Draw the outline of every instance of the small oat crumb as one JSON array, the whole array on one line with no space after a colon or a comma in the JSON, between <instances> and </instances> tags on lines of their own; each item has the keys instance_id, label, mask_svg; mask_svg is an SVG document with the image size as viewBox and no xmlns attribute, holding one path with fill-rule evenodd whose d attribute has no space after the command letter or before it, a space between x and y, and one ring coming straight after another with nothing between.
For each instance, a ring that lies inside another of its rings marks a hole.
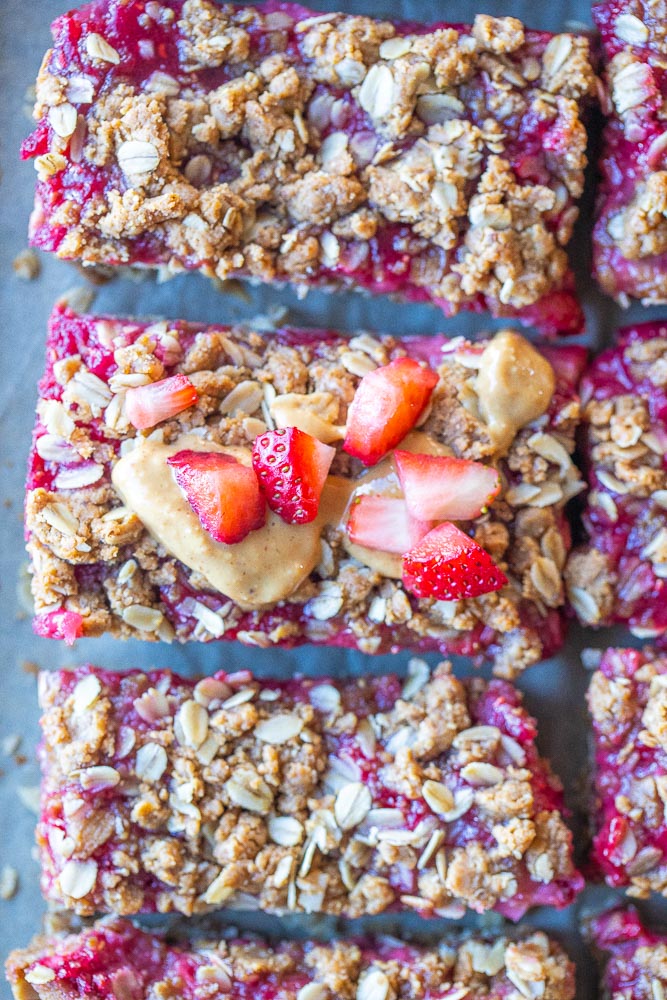
<instances>
[{"instance_id":1,"label":"small oat crumb","mask_svg":"<svg viewBox=\"0 0 667 1000\"><path fill-rule=\"evenodd\" d=\"M0 899L5 900L9 900L13 898L18 890L19 880L17 870L11 866L5 865L0 872Z\"/></svg>"},{"instance_id":2,"label":"small oat crumb","mask_svg":"<svg viewBox=\"0 0 667 1000\"><path fill-rule=\"evenodd\" d=\"M24 249L13 259L13 268L16 276L22 280L29 281L36 279L39 275L41 270L41 265L40 260L36 252L30 249Z\"/></svg>"},{"instance_id":3,"label":"small oat crumb","mask_svg":"<svg viewBox=\"0 0 667 1000\"><path fill-rule=\"evenodd\" d=\"M96 294L96 290L89 286L74 286L63 293L58 300L58 305L68 307L76 313L81 314L87 312L91 307L94 301Z\"/></svg>"},{"instance_id":4,"label":"small oat crumb","mask_svg":"<svg viewBox=\"0 0 667 1000\"><path fill-rule=\"evenodd\" d=\"M19 786L17 790L18 797L24 806L38 816L39 812L40 789L38 784L34 786Z\"/></svg>"},{"instance_id":5,"label":"small oat crumb","mask_svg":"<svg viewBox=\"0 0 667 1000\"><path fill-rule=\"evenodd\" d=\"M13 733L15 734L10 734L2 739L1 748L2 746L2 752L4 756L10 756L16 753L19 748L21 741L21 735Z\"/></svg>"}]
</instances>

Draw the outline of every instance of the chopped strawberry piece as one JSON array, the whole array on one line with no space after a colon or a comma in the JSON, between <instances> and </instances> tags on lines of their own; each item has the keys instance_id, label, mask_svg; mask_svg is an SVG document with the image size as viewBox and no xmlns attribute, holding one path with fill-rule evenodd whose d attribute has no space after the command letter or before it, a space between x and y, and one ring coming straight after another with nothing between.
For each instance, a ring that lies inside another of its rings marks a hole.
<instances>
[{"instance_id":1,"label":"chopped strawberry piece","mask_svg":"<svg viewBox=\"0 0 667 1000\"><path fill-rule=\"evenodd\" d=\"M344 450L367 465L375 464L397 445L416 424L429 401L432 392L438 381L438 376L434 371L410 358L401 357L365 375L360 382L348 412L346 437L343 445Z\"/></svg>"},{"instance_id":2,"label":"chopped strawberry piece","mask_svg":"<svg viewBox=\"0 0 667 1000\"><path fill-rule=\"evenodd\" d=\"M254 442L252 458L253 467L269 507L288 523L302 524L313 521L318 513L321 495L335 454L335 449L296 427L285 427L259 435Z\"/></svg>"},{"instance_id":3,"label":"chopped strawberry piece","mask_svg":"<svg viewBox=\"0 0 667 1000\"><path fill-rule=\"evenodd\" d=\"M196 403L198 399L197 389L185 375L178 374L157 382L127 389L125 405L128 418L134 427L139 430L147 429L176 415Z\"/></svg>"},{"instance_id":4,"label":"chopped strawberry piece","mask_svg":"<svg viewBox=\"0 0 667 1000\"><path fill-rule=\"evenodd\" d=\"M364 494L355 499L351 506L347 527L348 536L353 543L368 548L393 553L402 554L413 548L431 530L432 524L411 517L404 500L400 498L377 495Z\"/></svg>"},{"instance_id":5,"label":"chopped strawberry piece","mask_svg":"<svg viewBox=\"0 0 667 1000\"><path fill-rule=\"evenodd\" d=\"M471 538L451 523L443 523L428 533L423 540L403 557L403 582L407 589L418 597L452 600L476 597L499 589L508 583L506 576L495 564L487 552Z\"/></svg>"},{"instance_id":6,"label":"chopped strawberry piece","mask_svg":"<svg viewBox=\"0 0 667 1000\"><path fill-rule=\"evenodd\" d=\"M397 450L393 455L408 509L411 515L422 520L434 521L451 520L467 520L475 518L495 499L500 489L500 480L496 470L481 463L459 458L411 453Z\"/></svg>"},{"instance_id":7,"label":"chopped strawberry piece","mask_svg":"<svg viewBox=\"0 0 667 1000\"><path fill-rule=\"evenodd\" d=\"M204 528L218 542L233 544L241 541L252 531L262 527L266 518L265 504L254 471L231 456L223 453L182 450L166 460L173 469L176 480Z\"/></svg>"},{"instance_id":8,"label":"chopped strawberry piece","mask_svg":"<svg viewBox=\"0 0 667 1000\"><path fill-rule=\"evenodd\" d=\"M33 622L33 630L36 635L48 638L64 640L68 646L72 646L77 639L83 637L83 618L79 613L60 608L48 613L36 616Z\"/></svg>"}]
</instances>

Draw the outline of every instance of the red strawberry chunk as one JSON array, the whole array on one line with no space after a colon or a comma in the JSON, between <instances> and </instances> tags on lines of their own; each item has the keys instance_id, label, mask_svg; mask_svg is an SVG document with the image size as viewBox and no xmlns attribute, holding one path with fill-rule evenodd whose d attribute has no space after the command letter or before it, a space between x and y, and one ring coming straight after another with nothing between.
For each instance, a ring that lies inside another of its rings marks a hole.
<instances>
[{"instance_id":1,"label":"red strawberry chunk","mask_svg":"<svg viewBox=\"0 0 667 1000\"><path fill-rule=\"evenodd\" d=\"M412 518L403 498L365 494L355 498L351 506L347 527L348 536L353 543L368 548L393 553L402 554L413 548L430 531L432 524Z\"/></svg>"},{"instance_id":2,"label":"red strawberry chunk","mask_svg":"<svg viewBox=\"0 0 667 1000\"><path fill-rule=\"evenodd\" d=\"M79 613L60 608L46 614L38 615L33 622L33 630L36 635L48 638L64 640L67 646L72 646L77 639L83 637L83 618Z\"/></svg>"},{"instance_id":3,"label":"red strawberry chunk","mask_svg":"<svg viewBox=\"0 0 667 1000\"><path fill-rule=\"evenodd\" d=\"M487 552L471 538L451 523L443 523L428 533L423 540L403 557L403 582L407 589L418 597L451 600L476 597L499 589L508 583L506 576L495 564Z\"/></svg>"},{"instance_id":4,"label":"red strawberry chunk","mask_svg":"<svg viewBox=\"0 0 667 1000\"><path fill-rule=\"evenodd\" d=\"M409 512L413 517L431 521L454 520L469 520L477 517L498 495L500 488L500 480L496 470L481 463L459 458L410 453L398 450L393 454L399 478Z\"/></svg>"},{"instance_id":5,"label":"red strawberry chunk","mask_svg":"<svg viewBox=\"0 0 667 1000\"><path fill-rule=\"evenodd\" d=\"M241 541L252 531L262 527L266 519L266 509L254 471L231 456L223 453L182 450L166 460L173 469L176 480L204 528L218 542L233 544Z\"/></svg>"},{"instance_id":6,"label":"red strawberry chunk","mask_svg":"<svg viewBox=\"0 0 667 1000\"><path fill-rule=\"evenodd\" d=\"M127 390L125 404L127 416L134 427L139 430L147 429L176 415L196 403L198 399L197 389L184 374L178 374L162 380Z\"/></svg>"},{"instance_id":7,"label":"red strawberry chunk","mask_svg":"<svg viewBox=\"0 0 667 1000\"><path fill-rule=\"evenodd\" d=\"M401 357L365 375L360 382L348 412L346 436L343 447L345 451L368 465L376 464L412 430L423 412L438 381L438 375L429 368L410 358Z\"/></svg>"},{"instance_id":8,"label":"red strawberry chunk","mask_svg":"<svg viewBox=\"0 0 667 1000\"><path fill-rule=\"evenodd\" d=\"M317 517L321 496L336 450L296 427L286 427L262 434L255 439L252 460L254 470L269 507L288 523L301 524L311 522Z\"/></svg>"}]
</instances>

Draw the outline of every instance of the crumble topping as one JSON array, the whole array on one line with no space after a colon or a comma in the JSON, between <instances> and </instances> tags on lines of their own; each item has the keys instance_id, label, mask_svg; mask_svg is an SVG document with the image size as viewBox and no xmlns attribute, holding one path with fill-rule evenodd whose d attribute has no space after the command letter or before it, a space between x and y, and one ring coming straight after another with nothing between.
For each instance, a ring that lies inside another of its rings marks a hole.
<instances>
[{"instance_id":1,"label":"crumble topping","mask_svg":"<svg viewBox=\"0 0 667 1000\"><path fill-rule=\"evenodd\" d=\"M667 660L650 649L641 652L621 649L607 651L592 679L588 694L588 702L593 721L596 743L598 832L595 838L595 858L610 884L627 886L627 895L646 899L652 891L667 893L667 868L662 847L667 818L665 811L667 800Z\"/></svg>"},{"instance_id":2,"label":"crumble topping","mask_svg":"<svg viewBox=\"0 0 667 1000\"><path fill-rule=\"evenodd\" d=\"M177 910L189 914L222 905L359 916L408 907L428 915L460 915L466 906L481 912L493 908L515 918L540 901L564 906L581 887L571 860L571 836L561 817L561 786L535 751L533 723L506 681L459 683L444 663L430 678L425 663L416 660L402 692L395 677L333 685L330 681L255 682L248 672L187 682L167 672L118 676L86 668L73 673L41 674L40 689L44 731L42 813L38 834L46 895L85 916L108 910L124 913Z\"/></svg>"},{"instance_id":3,"label":"crumble topping","mask_svg":"<svg viewBox=\"0 0 667 1000\"><path fill-rule=\"evenodd\" d=\"M262 611L248 613L211 590L208 582L164 551L116 494L108 471L138 436L123 410L126 390L178 371L189 374L200 395L197 404L148 433L149 439L167 444L188 433L222 446L250 446L257 435L274 426L296 425L330 444L342 440L347 410L362 374L410 349L408 343L363 335L347 340L331 337L316 341L283 334L266 339L245 328L203 329L162 322L151 326L63 314L55 316L53 331L79 330L80 352L54 362L51 387L39 405L39 427L34 452L35 473L28 494L26 512L37 612L43 616L62 608L81 615L85 634L210 640L225 635L255 644L333 640L343 623L365 653L381 649L383 626L393 629L393 641L439 649L453 648L473 632L471 652L480 652L478 633L482 626L494 630L496 670L509 677L542 657L547 646L540 622L552 622L563 602L561 578L567 550L561 510L582 487L572 456L579 406L569 386L557 390L549 412L516 432L505 458L500 458L492 429L482 418L475 388L482 352L461 340L448 344L441 355L431 409L419 430L427 442L444 444L461 457L500 464L503 483L502 495L469 529L510 577L510 586L483 597L452 602L411 598L398 580L385 577L346 553L343 528L335 524L324 529L320 564L290 599L300 618L268 619ZM349 478L357 476L361 466L340 450L330 471ZM89 369L94 344L99 341L110 365L106 379Z\"/></svg>"},{"instance_id":4,"label":"crumble topping","mask_svg":"<svg viewBox=\"0 0 667 1000\"><path fill-rule=\"evenodd\" d=\"M599 219L596 229L596 274L603 287L626 305L629 296L639 298L646 304L664 302L667 295L661 258L667 251L667 189L665 107L664 69L667 64L666 6L663 0L635 0L625 4L599 4L595 9L608 60L603 94L611 118L605 130L606 147L603 156L603 181L599 202Z\"/></svg>"},{"instance_id":5,"label":"crumble topping","mask_svg":"<svg viewBox=\"0 0 667 1000\"><path fill-rule=\"evenodd\" d=\"M124 920L106 920L76 935L37 937L27 949L12 953L6 966L16 1000L54 997L53 984L58 974L58 997L67 998L77 995L78 985L104 972L116 995L122 987L142 996L178 995L190 1000L205 989L207 996L246 995L246 990L267 988L274 983L285 1000L315 1000L401 997L405 1000L428 1000L444 995L456 998L539 996L547 1000L571 1000L574 996L574 969L561 947L541 932L525 933L514 940L503 936L491 941L485 938L460 935L446 937L436 948L421 948L381 937L373 941L300 942L270 947L259 940L220 940L190 944L186 951L138 929Z\"/></svg>"},{"instance_id":6,"label":"crumble topping","mask_svg":"<svg viewBox=\"0 0 667 1000\"><path fill-rule=\"evenodd\" d=\"M634 1000L661 1000L667 988L667 942L664 936L649 929L641 923L638 913L631 907L619 908L603 913L590 923L590 936L601 961L601 988L612 997L620 997L631 994Z\"/></svg>"},{"instance_id":7,"label":"crumble topping","mask_svg":"<svg viewBox=\"0 0 667 1000\"><path fill-rule=\"evenodd\" d=\"M659 612L662 579L667 579L667 474L665 470L662 421L651 394L663 394L667 388L667 341L660 326L647 324L621 334L620 345L598 358L585 380L582 391L585 401L582 414L587 455L590 462L588 493L584 521L592 543L570 555L565 574L569 598L582 623L592 625L628 620L638 636L655 637L663 630ZM608 376L610 360L616 358L624 378L612 381ZM614 532L622 532L627 544L620 549L610 541Z\"/></svg>"},{"instance_id":8,"label":"crumble topping","mask_svg":"<svg viewBox=\"0 0 667 1000\"><path fill-rule=\"evenodd\" d=\"M595 91L586 37L526 33L518 20L479 15L471 29L436 26L420 35L368 17L327 14L295 23L288 12L187 1L162 45L170 56L140 60L130 72L108 55L91 58L104 72L89 73L90 52L84 35L72 66L63 71L58 58L59 34L39 73L35 118L49 124L48 148L35 160L43 185L33 220L33 236L38 244L48 228L57 255L90 263L137 263L176 269L199 267L216 277L248 276L267 281L394 286L395 292L447 301L449 311L474 306L479 297L497 314L513 314L571 285L564 247L570 239L583 184L586 138L578 106ZM538 140L534 150L524 151L518 123L529 117ZM147 16L136 32L161 39L162 23ZM76 191L87 173L96 178L95 189L83 203ZM516 155L532 157L534 168L517 172ZM58 197L49 202L45 189L58 185ZM151 243L147 254L136 244L141 238ZM177 0L159 9L173 15ZM116 0L108 0L112 22Z\"/></svg>"}]
</instances>

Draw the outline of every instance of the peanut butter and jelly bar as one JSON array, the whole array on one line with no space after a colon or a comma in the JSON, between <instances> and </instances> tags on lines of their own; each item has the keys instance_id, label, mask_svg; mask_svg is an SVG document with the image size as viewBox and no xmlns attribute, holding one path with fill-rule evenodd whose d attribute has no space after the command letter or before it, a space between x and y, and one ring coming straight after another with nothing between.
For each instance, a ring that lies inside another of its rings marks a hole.
<instances>
[{"instance_id":1,"label":"peanut butter and jelly bar","mask_svg":"<svg viewBox=\"0 0 667 1000\"><path fill-rule=\"evenodd\" d=\"M566 572L568 595L582 625L626 624L637 637L660 641L667 629L667 380L667 325L652 321L622 330L616 345L599 356L585 374L581 384L584 455L588 469L589 488L583 518L588 540L570 556Z\"/></svg>"},{"instance_id":2,"label":"peanut butter and jelly bar","mask_svg":"<svg viewBox=\"0 0 667 1000\"><path fill-rule=\"evenodd\" d=\"M667 820L665 814L667 792L667 658L650 650L610 649L605 652L590 685L588 699L595 736L595 777L597 828L593 853L594 860L610 886L629 886L629 895L645 898L652 891L667 895Z\"/></svg>"},{"instance_id":3,"label":"peanut butter and jelly bar","mask_svg":"<svg viewBox=\"0 0 667 1000\"><path fill-rule=\"evenodd\" d=\"M537 996L545 1000L574 1000L574 967L560 946L541 932L525 932L517 939L450 936L428 950L391 939L282 943L272 948L259 940L230 939L179 946L166 943L162 937L139 930L126 920L102 921L76 935L37 937L27 949L14 952L7 961L7 975L17 1000L73 1000L87 996L99 1000L116 1000L120 996L141 1000L165 996L188 1000L233 996L237 1000L365 1000L387 1000L398 997L407 1000L478 1000L491 997L501 1000Z\"/></svg>"},{"instance_id":4,"label":"peanut butter and jelly bar","mask_svg":"<svg viewBox=\"0 0 667 1000\"><path fill-rule=\"evenodd\" d=\"M596 88L586 37L529 31L516 18L479 15L472 26L396 24L363 16L314 13L292 2L236 6L204 0L97 0L54 21L54 44L44 60L37 83L36 129L23 146L23 156L33 159L39 177L31 230L32 244L83 264L160 268L166 273L197 268L212 276L330 288L342 286L437 303L448 314L467 309L515 317L551 333L580 331L583 321L566 255L584 179L586 135L580 111Z\"/></svg>"},{"instance_id":5,"label":"peanut butter and jelly bar","mask_svg":"<svg viewBox=\"0 0 667 1000\"><path fill-rule=\"evenodd\" d=\"M667 120L664 113L667 96L667 9L663 0L610 0L594 6L594 15L601 34L607 62L604 89L609 117L605 128L594 242L594 270L601 287L625 305L633 297L647 304L667 302Z\"/></svg>"},{"instance_id":6,"label":"peanut butter and jelly bar","mask_svg":"<svg viewBox=\"0 0 667 1000\"><path fill-rule=\"evenodd\" d=\"M554 651L562 641L563 570L570 540L563 506L583 486L571 458L579 409L576 386L586 353L579 347L536 349L517 333L507 330L480 344L440 337L399 339L280 329L265 338L247 328L205 327L179 322L147 323L77 315L59 306L52 317L28 482L26 520L39 634L67 640L109 632L116 636L171 640L237 639L252 645L338 644L371 653L406 647L494 659L498 673L509 677Z\"/></svg>"},{"instance_id":7,"label":"peanut butter and jelly bar","mask_svg":"<svg viewBox=\"0 0 667 1000\"><path fill-rule=\"evenodd\" d=\"M461 916L467 907L479 912L494 910L516 921L533 905L568 906L584 885L572 862L571 834L563 820L562 788L535 747L536 726L508 681L456 680L445 663L430 676L424 661L414 661L404 686L394 675L344 681L297 678L286 681L256 681L248 670L190 681L167 671L112 673L89 667L39 675L44 740L40 750L43 778L38 838L45 898L83 914L179 911L188 914L221 907L358 916L411 909L424 916Z\"/></svg>"},{"instance_id":8,"label":"peanut butter and jelly bar","mask_svg":"<svg viewBox=\"0 0 667 1000\"><path fill-rule=\"evenodd\" d=\"M601 961L602 971L600 984L602 1000L659 1000L667 995L667 935L651 930L644 926L638 913L632 908L618 908L601 915L590 923L590 938Z\"/></svg>"}]
</instances>

